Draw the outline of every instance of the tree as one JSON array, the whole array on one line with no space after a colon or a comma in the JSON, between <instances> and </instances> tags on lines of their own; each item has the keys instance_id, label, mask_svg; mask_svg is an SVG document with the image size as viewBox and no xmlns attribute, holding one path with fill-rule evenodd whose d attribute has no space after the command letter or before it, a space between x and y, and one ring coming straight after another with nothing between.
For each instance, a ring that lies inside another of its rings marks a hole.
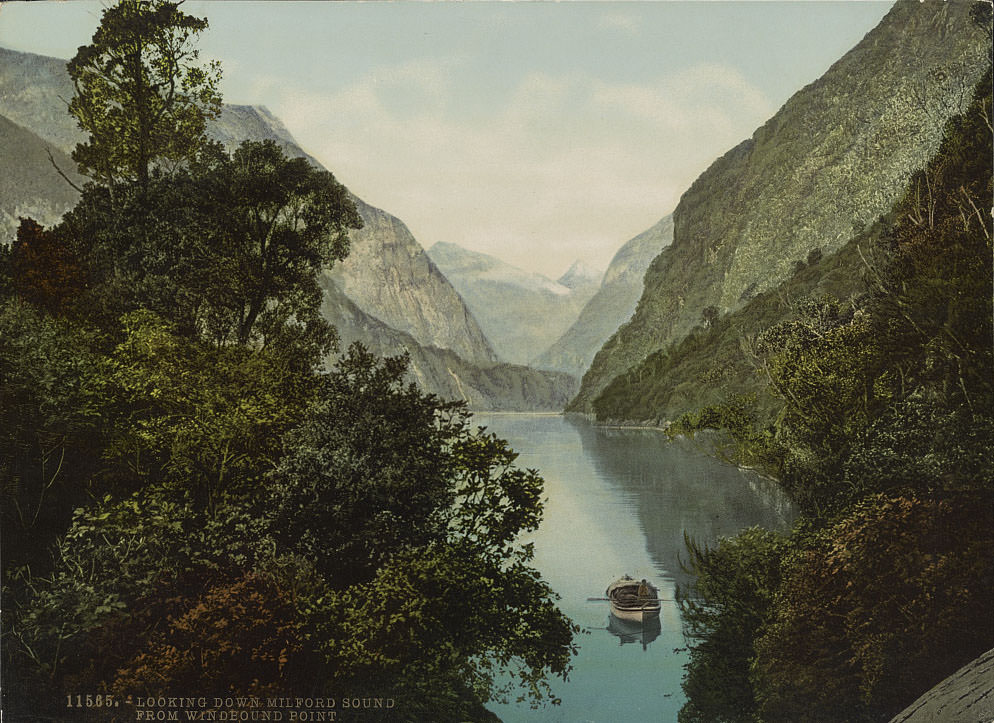
<instances>
[{"instance_id":1,"label":"tree","mask_svg":"<svg viewBox=\"0 0 994 723\"><path fill-rule=\"evenodd\" d=\"M346 189L330 173L311 166L304 158L289 159L274 142L244 142L231 156L217 144L207 144L189 166L168 175L154 169L145 188L136 182L119 182L110 187L89 185L57 231L72 242L91 282L79 311L105 327L116 327L119 316L143 307L175 323L180 334L202 338L216 344L308 346L316 358L327 352L332 332L320 314L321 293L317 273L348 254L348 229L361 227L361 219Z\"/></svg>"},{"instance_id":2,"label":"tree","mask_svg":"<svg viewBox=\"0 0 994 723\"><path fill-rule=\"evenodd\" d=\"M686 542L690 557L686 570L697 576L691 588L678 590L681 611L691 643L690 660L682 686L689 699L679 713L680 723L750 721L755 719L756 705L749 673L755 654L753 645L758 631L768 615L780 578L780 563L789 548L789 542L779 533L751 527L732 538L724 538L713 548L701 547L689 538Z\"/></svg>"},{"instance_id":3,"label":"tree","mask_svg":"<svg viewBox=\"0 0 994 723\"><path fill-rule=\"evenodd\" d=\"M274 473L278 533L290 548L314 561L318 569L335 588L367 581L392 553L402 546L421 546L446 538L446 517L453 501L452 479L454 464L447 444L464 430L465 416L459 404L445 403L402 382L407 361L402 356L382 362L355 344L324 381L320 402L290 441L290 451Z\"/></svg>"},{"instance_id":4,"label":"tree","mask_svg":"<svg viewBox=\"0 0 994 723\"><path fill-rule=\"evenodd\" d=\"M288 439L290 451L273 474L274 533L281 553L309 560L327 584L306 600L307 636L319 646L329 678L340 688L402 691L413 719L466 719L461 703L486 701L500 695L499 672L509 673L536 704L549 699L547 676L567 674L576 629L555 606L555 594L530 566L531 548L517 540L520 533L536 529L541 516L542 481L535 471L515 468L513 451L494 436L471 431L462 403L445 403L403 382L407 361L402 357L379 361L355 344L336 369L327 375L322 399L298 434Z\"/></svg>"},{"instance_id":5,"label":"tree","mask_svg":"<svg viewBox=\"0 0 994 723\"><path fill-rule=\"evenodd\" d=\"M85 276L77 258L70 247L54 231L45 229L32 219L21 218L15 241L10 248L9 257L11 284L15 293L26 301L53 314L63 314L85 287Z\"/></svg>"},{"instance_id":6,"label":"tree","mask_svg":"<svg viewBox=\"0 0 994 723\"><path fill-rule=\"evenodd\" d=\"M788 563L770 620L756 644L755 682L762 716L765 720L816 721L888 720L926 690L994 644L994 622L989 607L994 588L992 576L994 537L990 523L994 500L990 491L950 493L931 499L915 495L871 497L851 510L845 518L813 536Z\"/></svg>"},{"instance_id":7,"label":"tree","mask_svg":"<svg viewBox=\"0 0 994 723\"><path fill-rule=\"evenodd\" d=\"M26 564L39 573L46 567L47 548L66 527L74 507L85 502L92 487L92 477L102 466L100 455L106 441L105 418L112 404L108 387L109 363L93 352L91 336L16 299L0 303L0 489L2 493L2 538L5 566L9 571Z\"/></svg>"},{"instance_id":8,"label":"tree","mask_svg":"<svg viewBox=\"0 0 994 723\"><path fill-rule=\"evenodd\" d=\"M66 67L77 91L68 108L82 130L90 135L89 141L78 144L72 155L81 172L105 184L124 179L136 180L146 189L153 164L177 164L192 157L205 140L206 121L219 113L221 101L217 88L221 72L217 62L205 67L197 65L198 53L191 43L207 27L207 20L189 16L179 9L179 3L162 0L123 0L105 10L90 45L82 46Z\"/></svg>"},{"instance_id":9,"label":"tree","mask_svg":"<svg viewBox=\"0 0 994 723\"><path fill-rule=\"evenodd\" d=\"M215 300L207 326L231 335L243 344L255 339L265 339L293 318L301 322L315 318L322 296L315 279L320 270L347 256L349 249L348 230L361 228L362 222L347 190L328 172L316 169L304 158L288 158L272 140L243 143L230 157L216 146L196 165L194 177L199 198L206 199L206 215L217 220L211 248L206 249L200 271L211 270L215 282L207 297Z\"/></svg>"},{"instance_id":10,"label":"tree","mask_svg":"<svg viewBox=\"0 0 994 723\"><path fill-rule=\"evenodd\" d=\"M274 581L256 573L247 573L236 579L217 582L197 599L185 599L186 605L169 616L163 630L154 630L148 642L132 660L117 672L112 688L124 697L134 691L157 695L172 693L189 695L193 692L275 695L286 693L291 682L287 680L288 664L302 649L293 603Z\"/></svg>"},{"instance_id":11,"label":"tree","mask_svg":"<svg viewBox=\"0 0 994 723\"><path fill-rule=\"evenodd\" d=\"M113 379L120 401L114 439L105 455L113 464L118 476L134 485L181 479L180 486L211 513L215 512L219 497L230 494L271 470L282 452L282 434L298 423L311 402L319 381L306 369L293 369L278 350L251 350L239 345L217 347L176 335L174 327L148 311L140 311L123 316L126 337L113 353Z\"/></svg>"}]
</instances>

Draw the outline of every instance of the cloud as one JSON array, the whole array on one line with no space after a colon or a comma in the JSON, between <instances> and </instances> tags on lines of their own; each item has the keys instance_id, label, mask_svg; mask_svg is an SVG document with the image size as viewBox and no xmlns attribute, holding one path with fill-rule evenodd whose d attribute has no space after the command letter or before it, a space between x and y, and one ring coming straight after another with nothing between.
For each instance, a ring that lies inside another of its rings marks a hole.
<instances>
[{"instance_id":1,"label":"cloud","mask_svg":"<svg viewBox=\"0 0 994 723\"><path fill-rule=\"evenodd\" d=\"M681 193L712 160L746 136L772 112L768 100L738 73L718 65L701 65L660 78L655 84L614 84L584 76L535 73L523 77L493 113L468 112L478 104L480 88L463 89L454 80L453 63L419 63L379 69L336 93L326 94L283 86L273 109L302 144L362 198L402 218L426 247L437 241L450 241L500 256L517 265L551 275L561 273L576 257L604 267L620 245L673 209Z\"/></svg>"}]
</instances>

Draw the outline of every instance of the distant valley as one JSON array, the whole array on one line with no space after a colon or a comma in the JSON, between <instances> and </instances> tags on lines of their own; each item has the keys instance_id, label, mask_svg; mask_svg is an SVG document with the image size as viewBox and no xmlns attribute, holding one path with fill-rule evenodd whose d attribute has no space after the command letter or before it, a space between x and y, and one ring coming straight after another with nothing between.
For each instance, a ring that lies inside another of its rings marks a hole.
<instances>
[{"instance_id":1,"label":"distant valley","mask_svg":"<svg viewBox=\"0 0 994 723\"><path fill-rule=\"evenodd\" d=\"M554 281L544 276L517 268L493 256L469 250L452 243L436 243L428 251L428 255L455 287L495 347L500 358L511 363L527 364L566 331L576 320L581 310L598 289L601 274L590 270L577 262L558 280Z\"/></svg>"}]
</instances>

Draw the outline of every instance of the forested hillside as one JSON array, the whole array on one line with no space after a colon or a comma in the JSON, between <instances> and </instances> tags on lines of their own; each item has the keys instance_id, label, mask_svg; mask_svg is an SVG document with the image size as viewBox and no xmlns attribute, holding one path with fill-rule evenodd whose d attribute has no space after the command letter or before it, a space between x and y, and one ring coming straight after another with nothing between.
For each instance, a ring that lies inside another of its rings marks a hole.
<instances>
[{"instance_id":1,"label":"forested hillside","mask_svg":"<svg viewBox=\"0 0 994 723\"><path fill-rule=\"evenodd\" d=\"M576 628L555 606L555 594L531 566L532 550L518 539L541 519L543 480L533 471L519 469L506 443L474 427L464 405L441 400L406 382L407 357L376 358L360 345L340 350L332 369L323 363L336 346L336 332L322 315L321 271L344 261L362 218L351 195L332 175L270 139L225 146L207 137L207 122L220 112L219 66L197 62L196 41L208 24L167 0L123 0L105 8L91 44L82 47L67 68L79 90L69 108L86 133L71 154L86 182L68 214L51 226L24 217L12 244L0 246L0 476L3 564L2 617L3 713L12 720L122 720L179 714L175 703L145 704L141 700L198 701L189 712L219 719L232 713L223 698L281 696L280 716L325 714L347 695L371 701L364 720L493 720L483 703L517 692L537 704L552 702L547 680L568 674Z\"/></svg>"},{"instance_id":2,"label":"forested hillside","mask_svg":"<svg viewBox=\"0 0 994 723\"><path fill-rule=\"evenodd\" d=\"M946 119L966 109L973 87L986 68L987 34L969 21L970 3L901 0L867 36L819 79L798 92L750 138L727 152L691 185L674 211L674 242L655 259L645 276L645 288L632 320L621 327L596 356L570 409L592 413L593 403L608 384L653 353L683 339L695 326L711 324L718 317L741 308L759 293L779 288L811 254L831 255L888 211L901 194L910 176L936 152Z\"/></svg>"},{"instance_id":3,"label":"forested hillside","mask_svg":"<svg viewBox=\"0 0 994 723\"><path fill-rule=\"evenodd\" d=\"M683 595L685 618L695 641L684 687L689 699L680 716L682 721L886 721L939 681L994 645L994 525L994 474L994 356L992 320L992 137L991 75L988 69L967 112L949 119L938 153L909 179L899 200L872 228L840 253L860 259L859 283L831 277L832 262L812 259L778 294L755 299L740 312L698 332L638 369L647 375L687 374L690 356L724 351L731 359L733 329L745 330L738 353L758 375L749 395L720 392L725 359L703 372L722 401L681 417L670 431L691 433L702 428L724 428L736 443L730 453L773 472L802 508L802 517L790 537L751 529L708 550L690 542L690 565L699 578ZM990 32L990 6L978 3L972 17ZM767 311L780 305L784 320Z\"/></svg>"}]
</instances>

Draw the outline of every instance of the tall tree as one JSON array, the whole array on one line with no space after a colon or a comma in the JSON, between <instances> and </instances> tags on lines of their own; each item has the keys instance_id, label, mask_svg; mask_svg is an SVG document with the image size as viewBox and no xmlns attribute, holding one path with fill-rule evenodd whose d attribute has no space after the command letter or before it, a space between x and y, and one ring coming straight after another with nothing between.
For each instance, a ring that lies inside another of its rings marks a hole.
<instances>
[{"instance_id":1,"label":"tall tree","mask_svg":"<svg viewBox=\"0 0 994 723\"><path fill-rule=\"evenodd\" d=\"M320 356L330 340L331 328L320 315L321 291L316 278L320 270L347 256L350 230L363 225L349 193L329 172L315 168L302 158L289 159L274 142L245 142L230 156L217 142L204 145L195 160L168 176L154 169L144 189L139 182L116 183L112 188L91 184L57 230L78 250L91 283L77 305L86 317L115 329L120 315L144 307L177 324L180 335L199 336L220 345L234 343L312 349Z\"/></svg>"},{"instance_id":2,"label":"tall tree","mask_svg":"<svg viewBox=\"0 0 994 723\"><path fill-rule=\"evenodd\" d=\"M123 0L105 10L90 45L81 46L67 68L77 91L68 108L82 129L90 135L88 142L78 144L72 155L81 172L105 184L120 179L138 180L143 187L147 186L151 165L177 163L191 157L205 140L206 121L220 113L221 98L216 88L221 74L219 64L197 65L198 54L192 40L207 27L207 20L190 16L180 11L178 3L161 0Z\"/></svg>"},{"instance_id":3,"label":"tall tree","mask_svg":"<svg viewBox=\"0 0 994 723\"><path fill-rule=\"evenodd\" d=\"M271 341L275 330L285 328L288 318L305 327L317 317L322 295L315 279L322 268L345 258L349 250L348 230L361 228L362 222L347 190L329 172L316 169L303 158L288 158L272 140L260 142L244 141L230 157L215 145L195 168L195 175L207 216L226 220L216 226L200 272L209 264L216 288L207 290L220 310L204 321L219 335L226 322L234 324L233 334L241 344L256 340Z\"/></svg>"}]
</instances>

